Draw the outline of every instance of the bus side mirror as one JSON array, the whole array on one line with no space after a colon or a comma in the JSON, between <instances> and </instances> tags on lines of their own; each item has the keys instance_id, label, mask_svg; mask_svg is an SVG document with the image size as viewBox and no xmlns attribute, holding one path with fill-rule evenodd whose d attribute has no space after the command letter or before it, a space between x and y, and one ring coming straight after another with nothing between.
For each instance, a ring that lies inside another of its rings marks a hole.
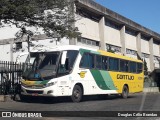
<instances>
[{"instance_id":1,"label":"bus side mirror","mask_svg":"<svg viewBox=\"0 0 160 120\"><path fill-rule=\"evenodd\" d=\"M67 56L67 51L63 51L61 59L61 65L65 65L66 60Z\"/></svg>"}]
</instances>

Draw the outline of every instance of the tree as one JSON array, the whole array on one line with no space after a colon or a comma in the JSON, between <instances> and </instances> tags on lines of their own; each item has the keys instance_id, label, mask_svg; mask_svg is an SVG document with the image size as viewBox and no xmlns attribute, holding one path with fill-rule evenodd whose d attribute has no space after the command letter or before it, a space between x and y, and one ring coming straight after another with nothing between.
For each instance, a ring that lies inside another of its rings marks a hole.
<instances>
[{"instance_id":1,"label":"tree","mask_svg":"<svg viewBox=\"0 0 160 120\"><path fill-rule=\"evenodd\" d=\"M74 7L74 0L0 0L0 27L4 27L6 24L13 25L15 25L22 30L20 32L23 37L23 34L30 33L30 31L27 31L27 27L34 27L38 29L39 28L43 29L44 33L48 36L50 37L54 37L56 35L55 34L61 37L76 37L80 35L77 28L76 28L72 25L75 21L74 15L73 14L74 10L73 5Z\"/></svg>"},{"instance_id":2,"label":"tree","mask_svg":"<svg viewBox=\"0 0 160 120\"><path fill-rule=\"evenodd\" d=\"M146 60L144 59L143 63L144 61L144 74L147 75L148 75L148 69Z\"/></svg>"}]
</instances>

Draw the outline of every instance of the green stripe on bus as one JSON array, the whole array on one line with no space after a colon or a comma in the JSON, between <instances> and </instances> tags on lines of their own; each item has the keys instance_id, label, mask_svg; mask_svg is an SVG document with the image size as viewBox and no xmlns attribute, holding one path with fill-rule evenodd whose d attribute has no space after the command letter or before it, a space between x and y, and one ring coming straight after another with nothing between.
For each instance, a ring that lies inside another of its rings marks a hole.
<instances>
[{"instance_id":1,"label":"green stripe on bus","mask_svg":"<svg viewBox=\"0 0 160 120\"><path fill-rule=\"evenodd\" d=\"M96 81L97 86L101 89L106 90L117 90L117 88L115 87L111 77L109 73L110 72L105 71L95 70L90 70L92 74L92 76L93 76L95 81Z\"/></svg>"},{"instance_id":2,"label":"green stripe on bus","mask_svg":"<svg viewBox=\"0 0 160 120\"><path fill-rule=\"evenodd\" d=\"M49 80L45 80L41 82L41 84L45 84L49 82Z\"/></svg>"},{"instance_id":3,"label":"green stripe on bus","mask_svg":"<svg viewBox=\"0 0 160 120\"><path fill-rule=\"evenodd\" d=\"M85 49L81 49L79 50L81 55L85 54L83 53L85 52L97 54L101 54L99 52L95 51L93 51Z\"/></svg>"},{"instance_id":4,"label":"green stripe on bus","mask_svg":"<svg viewBox=\"0 0 160 120\"><path fill-rule=\"evenodd\" d=\"M106 90L110 90L111 89L107 86L105 81L104 80L103 76L102 76L100 71L98 70L90 70L92 74L92 75L94 78L96 82L96 83L100 89Z\"/></svg>"},{"instance_id":5,"label":"green stripe on bus","mask_svg":"<svg viewBox=\"0 0 160 120\"><path fill-rule=\"evenodd\" d=\"M90 50L82 49L79 50L81 55L85 54L83 53L86 52L90 52Z\"/></svg>"},{"instance_id":6,"label":"green stripe on bus","mask_svg":"<svg viewBox=\"0 0 160 120\"><path fill-rule=\"evenodd\" d=\"M35 84L38 84L36 85L41 84L41 81L35 81L34 85Z\"/></svg>"},{"instance_id":7,"label":"green stripe on bus","mask_svg":"<svg viewBox=\"0 0 160 120\"><path fill-rule=\"evenodd\" d=\"M105 82L108 87L112 90L117 90L117 88L116 88L112 79L109 73L110 72L105 71L101 71L101 75L102 75Z\"/></svg>"},{"instance_id":8,"label":"green stripe on bus","mask_svg":"<svg viewBox=\"0 0 160 120\"><path fill-rule=\"evenodd\" d=\"M42 84L47 84L45 83L49 82L49 80L45 80L43 81L36 81L33 83L37 85Z\"/></svg>"}]
</instances>

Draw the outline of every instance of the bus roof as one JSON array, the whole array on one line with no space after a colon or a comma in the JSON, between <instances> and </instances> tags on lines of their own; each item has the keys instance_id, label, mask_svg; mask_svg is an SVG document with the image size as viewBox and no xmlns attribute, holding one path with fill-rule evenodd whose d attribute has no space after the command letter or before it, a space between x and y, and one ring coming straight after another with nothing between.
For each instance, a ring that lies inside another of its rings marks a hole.
<instances>
[{"instance_id":1,"label":"bus roof","mask_svg":"<svg viewBox=\"0 0 160 120\"><path fill-rule=\"evenodd\" d=\"M142 62L142 60L139 60L135 58L133 58L126 56L113 53L104 51L102 50L98 50L101 54L102 55L108 56L116 58L128 60L136 62Z\"/></svg>"},{"instance_id":2,"label":"bus roof","mask_svg":"<svg viewBox=\"0 0 160 120\"><path fill-rule=\"evenodd\" d=\"M126 56L113 53L105 51L92 48L80 46L74 45L60 45L53 47L43 46L39 46L34 49L33 48L31 52L48 52L57 51L72 50L78 50L83 49L91 51L96 52L102 55L107 56L118 58L137 62L142 62L142 61L137 59Z\"/></svg>"},{"instance_id":3,"label":"bus roof","mask_svg":"<svg viewBox=\"0 0 160 120\"><path fill-rule=\"evenodd\" d=\"M96 49L84 47L83 46L71 45L57 45L53 47L51 47L40 45L41 46L37 46L30 51L33 52L44 52L48 51L49 52L56 51L71 50L72 50L87 49L93 51L98 51Z\"/></svg>"}]
</instances>

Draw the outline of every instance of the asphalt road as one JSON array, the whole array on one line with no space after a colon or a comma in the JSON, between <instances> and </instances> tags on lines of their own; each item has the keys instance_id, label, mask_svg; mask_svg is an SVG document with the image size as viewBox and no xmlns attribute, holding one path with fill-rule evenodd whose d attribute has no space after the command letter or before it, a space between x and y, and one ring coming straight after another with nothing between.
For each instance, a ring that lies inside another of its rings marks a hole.
<instances>
[{"instance_id":1,"label":"asphalt road","mask_svg":"<svg viewBox=\"0 0 160 120\"><path fill-rule=\"evenodd\" d=\"M24 111L22 112L29 111L42 112L50 111L54 112L54 114L58 113L59 116L61 115L60 114L64 115L65 112L66 114L68 110L68 114L71 116L73 115L74 117L63 117L65 116L59 117L55 116L50 117L46 118L32 118L32 119L36 120L40 119L45 120L66 120L64 119L70 120L68 119L75 120L82 120L87 118L88 120L107 119L115 120L116 119L124 119L122 120L129 118L129 119L146 120L146 119L151 120L160 120L160 118L156 117L152 117L150 116L146 118L140 116L142 115L138 113L142 110L144 114L148 112L145 111L149 111L149 113L155 113L160 110L160 93L137 93L139 94L134 94L130 95L128 99L123 99L118 96L110 96L106 99L104 100L100 99L96 96L89 96L85 97L83 101L79 103L73 103L68 97L54 98L55 99L47 98L39 98L41 97L35 98L30 98L30 100L23 102L10 101L6 102L0 102L0 111ZM100 117L103 116L104 112L106 114L111 114L111 116L109 117ZM13 119L17 120L22 119L26 119L27 120L31 118L12 118ZM76 116L77 115L84 116L80 118L75 118ZM133 112L135 116L136 113L136 116L132 117L129 117L130 114L131 115L133 116ZM52 112L48 112L49 115L52 115ZM123 117L127 115L128 117ZM4 120L8 118L3 118ZM160 116L160 112L158 113ZM85 116L89 115L89 117ZM116 116L116 117L112 117L112 116ZM118 118L119 115L120 118ZM89 112L92 111L94 112Z\"/></svg>"}]
</instances>

